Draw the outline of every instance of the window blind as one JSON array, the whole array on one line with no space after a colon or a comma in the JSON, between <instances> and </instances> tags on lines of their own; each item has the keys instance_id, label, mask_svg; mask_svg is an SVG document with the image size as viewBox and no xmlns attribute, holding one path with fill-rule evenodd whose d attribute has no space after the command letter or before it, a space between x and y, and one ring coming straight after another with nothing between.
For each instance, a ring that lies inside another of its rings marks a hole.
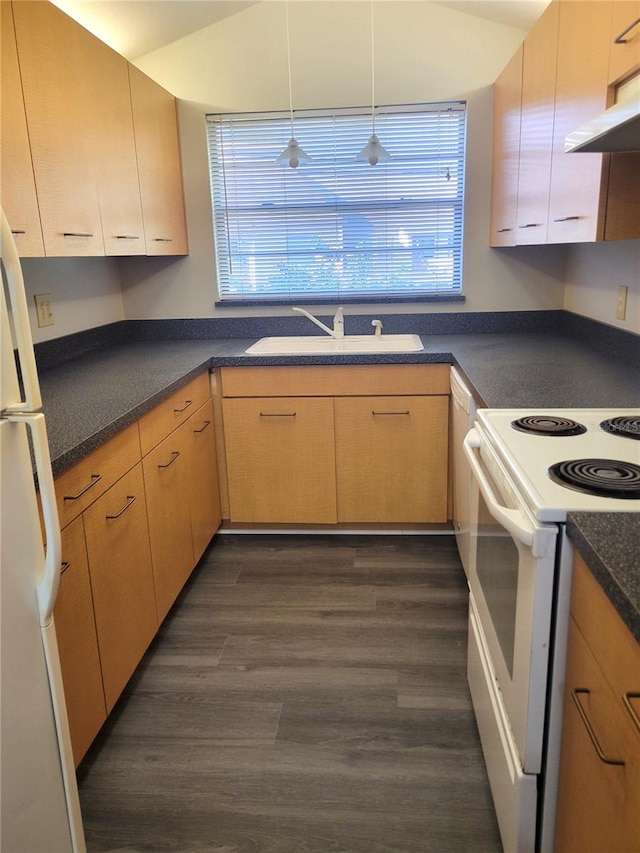
<instances>
[{"instance_id":1,"label":"window blind","mask_svg":"<svg viewBox=\"0 0 640 853\"><path fill-rule=\"evenodd\" d=\"M219 299L223 301L290 301L404 299L461 293L465 148L465 106L462 102L412 107L376 108L376 134L392 158L375 166L354 160L371 135L371 113L344 110L299 112L294 116L294 135L311 160L295 169L274 163L292 135L289 114L207 115L211 183Z\"/></svg>"}]
</instances>

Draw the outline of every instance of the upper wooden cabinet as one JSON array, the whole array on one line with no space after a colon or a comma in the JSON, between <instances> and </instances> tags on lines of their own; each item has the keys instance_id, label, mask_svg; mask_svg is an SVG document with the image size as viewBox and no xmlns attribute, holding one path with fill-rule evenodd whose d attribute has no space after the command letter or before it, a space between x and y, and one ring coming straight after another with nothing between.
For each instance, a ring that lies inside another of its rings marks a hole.
<instances>
[{"instance_id":1,"label":"upper wooden cabinet","mask_svg":"<svg viewBox=\"0 0 640 853\"><path fill-rule=\"evenodd\" d=\"M523 49L521 45L494 84L493 121L492 187L490 233L490 245L495 247L500 246L512 246L516 244L516 226L518 191L518 180L523 58Z\"/></svg>"},{"instance_id":2,"label":"upper wooden cabinet","mask_svg":"<svg viewBox=\"0 0 640 853\"><path fill-rule=\"evenodd\" d=\"M181 171L176 106L176 99L156 83L133 66L129 66L131 92L140 184L142 198L147 255L182 255L188 252Z\"/></svg>"},{"instance_id":3,"label":"upper wooden cabinet","mask_svg":"<svg viewBox=\"0 0 640 853\"><path fill-rule=\"evenodd\" d=\"M1 201L20 254L25 257L40 257L44 255L44 249L24 106L22 93L11 3L1 2L1 41L2 107L1 160L3 167L0 172L1 180Z\"/></svg>"},{"instance_id":4,"label":"upper wooden cabinet","mask_svg":"<svg viewBox=\"0 0 640 853\"><path fill-rule=\"evenodd\" d=\"M83 28L50 3L34 1L14 2L13 7L19 63L46 255L66 256L104 255L98 186L97 159L91 128L95 94L92 88L92 55L93 40Z\"/></svg>"},{"instance_id":5,"label":"upper wooden cabinet","mask_svg":"<svg viewBox=\"0 0 640 853\"><path fill-rule=\"evenodd\" d=\"M2 57L3 90L2 109L3 199L12 229L18 232L18 251L23 255L71 256L186 254L187 248L175 98L146 78L146 85L129 82L129 63L49 2L38 0L3 0ZM26 237L36 235L41 226L44 248ZM135 87L136 128L135 133L131 86ZM137 82L139 71L132 74Z\"/></svg>"},{"instance_id":6,"label":"upper wooden cabinet","mask_svg":"<svg viewBox=\"0 0 640 853\"><path fill-rule=\"evenodd\" d=\"M640 0L621 0L612 4L608 79L611 84L623 81L640 70Z\"/></svg>"}]
</instances>

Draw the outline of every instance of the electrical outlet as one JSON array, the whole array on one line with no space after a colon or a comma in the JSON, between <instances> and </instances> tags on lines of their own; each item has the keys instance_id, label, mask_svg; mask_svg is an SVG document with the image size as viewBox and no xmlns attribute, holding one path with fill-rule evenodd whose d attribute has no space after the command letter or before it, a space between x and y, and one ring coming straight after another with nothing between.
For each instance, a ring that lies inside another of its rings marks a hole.
<instances>
[{"instance_id":1,"label":"electrical outlet","mask_svg":"<svg viewBox=\"0 0 640 853\"><path fill-rule=\"evenodd\" d=\"M617 299L616 318L619 320L626 320L628 286L618 286L617 291Z\"/></svg>"},{"instance_id":2,"label":"electrical outlet","mask_svg":"<svg viewBox=\"0 0 640 853\"><path fill-rule=\"evenodd\" d=\"M55 321L51 304L50 294L36 294L34 297L36 307L38 328L39 326L40 328L54 325Z\"/></svg>"}]
</instances>

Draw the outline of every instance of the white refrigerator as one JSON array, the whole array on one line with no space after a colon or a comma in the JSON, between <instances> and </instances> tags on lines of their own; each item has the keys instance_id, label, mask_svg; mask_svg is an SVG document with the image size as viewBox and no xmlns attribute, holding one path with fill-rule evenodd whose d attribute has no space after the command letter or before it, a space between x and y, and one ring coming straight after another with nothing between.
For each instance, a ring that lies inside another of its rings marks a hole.
<instances>
[{"instance_id":1,"label":"white refrigerator","mask_svg":"<svg viewBox=\"0 0 640 853\"><path fill-rule=\"evenodd\" d=\"M60 534L44 415L39 412L41 401L21 266L11 231L2 211L0 243L3 273L1 310L0 441L0 852L5 853L62 853L85 850L84 839L53 618L53 612L61 568ZM42 543L30 445L35 462L46 532L46 551ZM17 347L22 384L19 380L13 346Z\"/></svg>"}]
</instances>

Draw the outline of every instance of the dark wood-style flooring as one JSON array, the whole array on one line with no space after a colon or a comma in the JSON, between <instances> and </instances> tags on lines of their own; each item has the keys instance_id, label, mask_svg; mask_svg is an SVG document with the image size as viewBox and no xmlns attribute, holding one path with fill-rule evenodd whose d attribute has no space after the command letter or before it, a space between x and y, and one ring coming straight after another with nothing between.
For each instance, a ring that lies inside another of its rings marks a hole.
<instances>
[{"instance_id":1,"label":"dark wood-style flooring","mask_svg":"<svg viewBox=\"0 0 640 853\"><path fill-rule=\"evenodd\" d=\"M179 851L183 853L266 851L273 853L459 853L497 853L501 847L466 680L467 590L452 536L221 536L216 538L187 585L79 771L80 794L89 851Z\"/></svg>"}]
</instances>

